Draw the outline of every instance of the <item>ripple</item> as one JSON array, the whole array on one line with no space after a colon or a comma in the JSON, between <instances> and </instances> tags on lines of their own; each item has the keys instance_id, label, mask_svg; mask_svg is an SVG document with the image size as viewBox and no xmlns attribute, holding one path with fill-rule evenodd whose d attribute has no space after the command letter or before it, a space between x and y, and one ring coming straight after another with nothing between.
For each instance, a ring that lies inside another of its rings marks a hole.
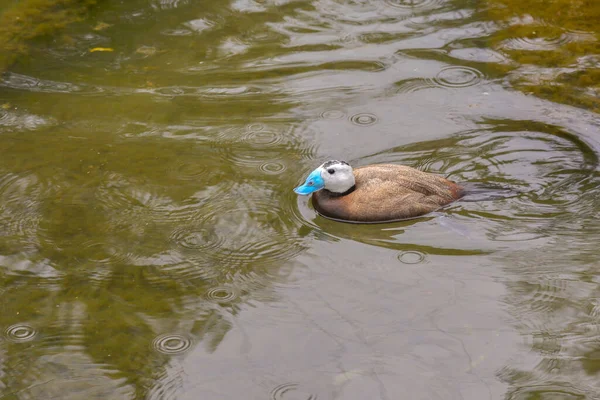
<instances>
[{"instance_id":1,"label":"ripple","mask_svg":"<svg viewBox=\"0 0 600 400\"><path fill-rule=\"evenodd\" d=\"M47 80L44 80L28 76L14 73L6 73L0 77L0 87L4 86L17 89L35 92L60 93L78 93L89 94L106 93L107 88L99 87L88 85L79 85L71 83Z\"/></svg>"},{"instance_id":2,"label":"ripple","mask_svg":"<svg viewBox=\"0 0 600 400\"><path fill-rule=\"evenodd\" d=\"M259 170L269 175L275 175L280 174L286 170L287 168L285 164L281 162L267 162L265 163L264 163L259 166Z\"/></svg>"},{"instance_id":3,"label":"ripple","mask_svg":"<svg viewBox=\"0 0 600 400\"><path fill-rule=\"evenodd\" d=\"M212 261L204 262L200 257L196 260L192 257L187 256L183 261L160 265L160 275L149 276L147 279L156 286L162 286L165 282L170 283L175 281L184 282L188 282L191 284L198 282L202 284L209 280L219 279L220 271L214 268L214 264ZM191 302L197 307L197 296L193 295Z\"/></svg>"},{"instance_id":4,"label":"ripple","mask_svg":"<svg viewBox=\"0 0 600 400\"><path fill-rule=\"evenodd\" d=\"M84 249L85 258L82 257L81 261L87 260L97 264L108 264L114 262L121 261L125 261L126 257L122 257L120 260L116 260L113 254L109 251L107 251L107 244L103 242L93 241L87 241L82 244L82 248Z\"/></svg>"},{"instance_id":5,"label":"ripple","mask_svg":"<svg viewBox=\"0 0 600 400\"><path fill-rule=\"evenodd\" d=\"M238 298L239 296L236 290L230 287L221 286L223 287L216 287L211 289L207 292L206 297L210 300L219 303L228 303Z\"/></svg>"},{"instance_id":6,"label":"ripple","mask_svg":"<svg viewBox=\"0 0 600 400\"><path fill-rule=\"evenodd\" d=\"M540 37L521 37L508 39L502 43L502 47L506 49L513 50L545 51L554 50L565 44L581 40L581 36L569 33L563 33L552 36Z\"/></svg>"},{"instance_id":7,"label":"ripple","mask_svg":"<svg viewBox=\"0 0 600 400\"><path fill-rule=\"evenodd\" d=\"M25 324L16 324L7 328L5 332L7 339L13 342L24 342L32 340L38 333L30 326Z\"/></svg>"},{"instance_id":8,"label":"ripple","mask_svg":"<svg viewBox=\"0 0 600 400\"><path fill-rule=\"evenodd\" d=\"M204 230L201 231L187 230L183 228L177 228L171 235L171 239L180 246L189 249L203 249L209 247L218 247L219 244L217 240L208 236L210 233Z\"/></svg>"},{"instance_id":9,"label":"ripple","mask_svg":"<svg viewBox=\"0 0 600 400\"><path fill-rule=\"evenodd\" d=\"M399 261L405 264L416 264L424 262L426 259L426 255L420 252L416 251L404 251L400 253L399 253L397 257Z\"/></svg>"},{"instance_id":10,"label":"ripple","mask_svg":"<svg viewBox=\"0 0 600 400\"><path fill-rule=\"evenodd\" d=\"M360 113L354 115L350 117L350 120L353 124L361 126L369 126L375 124L378 120L378 119L375 115L367 113Z\"/></svg>"},{"instance_id":11,"label":"ripple","mask_svg":"<svg viewBox=\"0 0 600 400\"><path fill-rule=\"evenodd\" d=\"M235 149L224 149L224 157L231 163L237 166L242 170L246 168L259 168L264 162L265 164L265 159L272 159L274 155L273 153L261 150L251 150L239 148Z\"/></svg>"},{"instance_id":12,"label":"ripple","mask_svg":"<svg viewBox=\"0 0 600 400\"><path fill-rule=\"evenodd\" d=\"M568 281L557 279L555 280L545 280L541 282L531 282L523 281L515 282L510 285L515 293L520 298L519 307L522 308L519 315L527 315L533 313L540 315L548 313L560 307L564 306L564 302L570 298L569 292L567 286Z\"/></svg>"},{"instance_id":13,"label":"ripple","mask_svg":"<svg viewBox=\"0 0 600 400\"><path fill-rule=\"evenodd\" d=\"M14 174L6 174L0 177L0 201L2 205L0 208L0 232L5 238L9 237L24 245L32 245L38 242L40 237L41 231L40 227L41 217L39 211L40 198L46 193L35 174L22 177Z\"/></svg>"},{"instance_id":14,"label":"ripple","mask_svg":"<svg viewBox=\"0 0 600 400\"><path fill-rule=\"evenodd\" d=\"M245 134L243 138L244 141L252 145L265 146L270 146L275 145L282 142L283 138L281 134L276 132L270 131L259 130L257 131L251 131Z\"/></svg>"},{"instance_id":15,"label":"ripple","mask_svg":"<svg viewBox=\"0 0 600 400\"><path fill-rule=\"evenodd\" d=\"M51 121L38 116L17 111L10 110L6 111L0 110L0 132L4 131L23 130L34 130L44 126L50 125Z\"/></svg>"},{"instance_id":16,"label":"ripple","mask_svg":"<svg viewBox=\"0 0 600 400\"><path fill-rule=\"evenodd\" d=\"M434 80L437 84L443 87L454 88L459 88L477 85L477 84L481 82L483 78L483 74L476 69L464 66L448 66L450 67L443 68L436 76Z\"/></svg>"},{"instance_id":17,"label":"ripple","mask_svg":"<svg viewBox=\"0 0 600 400\"><path fill-rule=\"evenodd\" d=\"M571 400L583 400L588 397L582 392L578 390L570 384L565 383L564 386L556 384L557 385L530 384L526 386L518 388L507 393L506 398L508 400L525 400L537 398L538 399L544 399L552 400L550 399Z\"/></svg>"},{"instance_id":18,"label":"ripple","mask_svg":"<svg viewBox=\"0 0 600 400\"><path fill-rule=\"evenodd\" d=\"M154 339L153 344L153 348L162 354L173 355L184 353L186 351L190 348L192 344L192 340L182 335L174 334L165 334L158 337Z\"/></svg>"},{"instance_id":19,"label":"ripple","mask_svg":"<svg viewBox=\"0 0 600 400\"><path fill-rule=\"evenodd\" d=\"M170 170L172 176L177 179L187 181L194 180L194 181L198 180L205 175L209 174L209 171L205 163L199 161L195 162L177 162L174 167Z\"/></svg>"},{"instance_id":20,"label":"ripple","mask_svg":"<svg viewBox=\"0 0 600 400\"><path fill-rule=\"evenodd\" d=\"M447 109L452 101L453 96L448 93L451 89L439 85L434 79L426 78L415 78L397 82L385 90L386 94L393 96L397 95L401 96L412 95L404 101L410 101L412 104L418 104L428 109ZM417 95L419 98L412 98Z\"/></svg>"},{"instance_id":21,"label":"ripple","mask_svg":"<svg viewBox=\"0 0 600 400\"><path fill-rule=\"evenodd\" d=\"M329 110L326 110L321 113L320 116L323 119L327 119L329 120L334 119L340 119L344 117L345 113L340 110L333 109Z\"/></svg>"},{"instance_id":22,"label":"ripple","mask_svg":"<svg viewBox=\"0 0 600 400\"><path fill-rule=\"evenodd\" d=\"M387 4L391 6L396 8L409 9L428 9L440 7L444 4L444 0L384 0Z\"/></svg>"},{"instance_id":23,"label":"ripple","mask_svg":"<svg viewBox=\"0 0 600 400\"><path fill-rule=\"evenodd\" d=\"M259 123L252 123L254 124L249 124L247 127L247 131L252 132L256 132L261 131L265 129L265 127L263 124Z\"/></svg>"},{"instance_id":24,"label":"ripple","mask_svg":"<svg viewBox=\"0 0 600 400\"><path fill-rule=\"evenodd\" d=\"M413 93L421 90L430 89L436 89L440 90L440 88L432 79L419 78L410 79L398 82L395 85L395 93Z\"/></svg>"},{"instance_id":25,"label":"ripple","mask_svg":"<svg viewBox=\"0 0 600 400\"><path fill-rule=\"evenodd\" d=\"M218 147L223 151L227 151L235 153L246 151L259 150L280 145L284 143L289 143L293 136L290 127L285 127L279 124L268 126L258 123L248 125L244 128L232 127L221 129L217 132Z\"/></svg>"},{"instance_id":26,"label":"ripple","mask_svg":"<svg viewBox=\"0 0 600 400\"><path fill-rule=\"evenodd\" d=\"M244 264L250 262L269 263L277 260L288 259L302 249L297 239L297 233L293 224L284 217L289 213L283 211L278 202L273 201L273 192L265 188L257 188L247 184L240 184L219 195L214 195L211 201L199 208L198 218L192 223L184 224L173 231L169 237L181 248L202 256L205 262L215 262L222 266Z\"/></svg>"},{"instance_id":27,"label":"ripple","mask_svg":"<svg viewBox=\"0 0 600 400\"><path fill-rule=\"evenodd\" d=\"M185 89L181 87L172 86L170 87L161 87L156 89L151 92L158 95L171 96L175 96L187 94Z\"/></svg>"},{"instance_id":28,"label":"ripple","mask_svg":"<svg viewBox=\"0 0 600 400\"><path fill-rule=\"evenodd\" d=\"M164 223L171 225L186 224L199 219L201 215L200 209L205 200L199 199L191 199L181 202L176 202L172 199L140 188L138 183L129 181L116 175L97 189L97 197L101 206L107 213L107 217L116 224L123 224L124 219L129 223L138 224L152 222L153 224ZM225 182L217 187L224 191L228 189L232 182ZM212 186L213 190L217 188Z\"/></svg>"},{"instance_id":29,"label":"ripple","mask_svg":"<svg viewBox=\"0 0 600 400\"><path fill-rule=\"evenodd\" d=\"M188 29L166 29L162 31L161 30L161 34L168 36L187 36L192 35L192 31Z\"/></svg>"},{"instance_id":30,"label":"ripple","mask_svg":"<svg viewBox=\"0 0 600 400\"><path fill-rule=\"evenodd\" d=\"M534 241L535 240L546 237L546 233L542 230L535 232L504 232L500 234L493 236L495 241L516 242Z\"/></svg>"},{"instance_id":31,"label":"ripple","mask_svg":"<svg viewBox=\"0 0 600 400\"><path fill-rule=\"evenodd\" d=\"M174 366L170 366L170 368L165 368L160 375L153 379L154 384L148 392L146 399L151 400L177 400L180 389L183 387L185 373L182 367Z\"/></svg>"},{"instance_id":32,"label":"ripple","mask_svg":"<svg viewBox=\"0 0 600 400\"><path fill-rule=\"evenodd\" d=\"M306 392L302 390L297 383L288 383L277 386L271 392L271 400L316 400L318 399L317 395Z\"/></svg>"}]
</instances>

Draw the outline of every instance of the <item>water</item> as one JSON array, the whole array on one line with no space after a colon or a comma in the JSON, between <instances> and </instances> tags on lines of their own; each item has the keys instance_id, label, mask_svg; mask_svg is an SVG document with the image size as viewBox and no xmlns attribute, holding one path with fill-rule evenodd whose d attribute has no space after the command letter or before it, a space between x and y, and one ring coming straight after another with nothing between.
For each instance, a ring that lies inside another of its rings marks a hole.
<instances>
[{"instance_id":1,"label":"water","mask_svg":"<svg viewBox=\"0 0 600 400\"><path fill-rule=\"evenodd\" d=\"M0 28L0 43L8 52L6 37L22 39L22 50L0 78L0 399L400 399L596 399L600 397L600 280L597 276L600 204L599 7L591 2L481 1L414 0L358 1L157 1L103 2L63 29L50 29L52 41L33 32L30 38ZM345 224L319 217L305 199L291 192L315 166L334 157L354 164L401 163L463 181L511 188L517 194L486 201L458 202L437 213L410 221L378 225ZM13 17L27 7L0 3L0 15Z\"/></svg>"}]
</instances>

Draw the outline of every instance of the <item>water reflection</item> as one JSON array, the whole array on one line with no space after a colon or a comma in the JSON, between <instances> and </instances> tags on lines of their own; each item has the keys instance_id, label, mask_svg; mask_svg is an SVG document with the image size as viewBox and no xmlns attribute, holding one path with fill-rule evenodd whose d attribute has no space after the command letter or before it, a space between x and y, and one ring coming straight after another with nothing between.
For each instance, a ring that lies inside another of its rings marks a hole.
<instances>
[{"instance_id":1,"label":"water reflection","mask_svg":"<svg viewBox=\"0 0 600 400\"><path fill-rule=\"evenodd\" d=\"M261 90L229 87L166 86L157 88L149 80L141 87L94 82L93 76L76 84L8 72L1 82L12 103L20 104L19 97L32 98L43 92L48 103L29 106L32 117L19 118L20 109L6 109L2 115L2 180L0 184L2 233L2 301L6 341L4 365L14 371L2 381L7 393L17 392L24 396L53 397L59 390L68 396L83 390L90 395L100 393L106 396L170 398L182 386L181 375L169 367L173 356L182 356L200 345L208 352L214 352L232 326L234 317L250 298L266 301L273 299L272 287L285 282L290 270L280 264L304 248L297 222L283 218L295 204L274 200L287 164L311 152L291 132L289 124L268 119L285 105L266 111L277 99L263 99ZM191 116L182 115L187 96L203 102ZM259 98L258 120L247 114ZM73 97L52 101L65 93ZM40 382L31 389L26 382ZM86 382L97 380L97 387ZM76 114L75 122L67 121Z\"/></svg>"},{"instance_id":2,"label":"water reflection","mask_svg":"<svg viewBox=\"0 0 600 400\"><path fill-rule=\"evenodd\" d=\"M105 2L92 17L62 30L55 43L30 42L28 62L14 63L0 78L0 313L2 365L0 396L20 398L320 398L394 398L407 392L414 399L594 397L597 390L597 277L599 151L596 85L596 5L555 2L544 8L507 0L469 1L271 1L195 2L158 0L147 3ZM517 194L487 201L459 202L426 217L394 224L359 226L323 219L291 191L297 181L322 160L334 157L359 165L383 162L401 163L459 180L513 188ZM113 51L90 51L99 46Z\"/></svg>"}]
</instances>

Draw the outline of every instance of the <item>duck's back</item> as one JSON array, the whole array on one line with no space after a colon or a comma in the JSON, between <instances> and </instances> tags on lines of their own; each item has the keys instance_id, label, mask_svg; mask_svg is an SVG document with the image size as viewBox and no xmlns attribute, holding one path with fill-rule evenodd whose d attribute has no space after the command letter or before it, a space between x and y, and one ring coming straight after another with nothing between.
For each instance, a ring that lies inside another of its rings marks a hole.
<instances>
[{"instance_id":1,"label":"duck's back","mask_svg":"<svg viewBox=\"0 0 600 400\"><path fill-rule=\"evenodd\" d=\"M379 222L411 218L429 213L460 198L462 194L462 188L455 183L437 175L425 172L406 166L390 164L382 164L358 168L354 170L356 184L355 190L346 195L338 196L326 190L322 190L313 194L313 204L318 212L328 217L352 221L367 222Z\"/></svg>"}]
</instances>

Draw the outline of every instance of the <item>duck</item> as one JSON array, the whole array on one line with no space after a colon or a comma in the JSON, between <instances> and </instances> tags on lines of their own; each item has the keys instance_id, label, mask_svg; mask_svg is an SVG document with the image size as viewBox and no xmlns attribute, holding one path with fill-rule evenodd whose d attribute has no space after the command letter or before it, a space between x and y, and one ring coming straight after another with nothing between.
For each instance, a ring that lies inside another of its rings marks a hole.
<instances>
[{"instance_id":1,"label":"duck","mask_svg":"<svg viewBox=\"0 0 600 400\"><path fill-rule=\"evenodd\" d=\"M345 161L329 160L320 165L309 174L304 183L293 190L296 194L304 196L312 195L312 203L316 211L322 216L336 220L359 223L381 223L409 219L425 215L437 210L463 197L466 191L462 185L438 175L426 172L407 166L395 164L375 164L354 168Z\"/></svg>"}]
</instances>

